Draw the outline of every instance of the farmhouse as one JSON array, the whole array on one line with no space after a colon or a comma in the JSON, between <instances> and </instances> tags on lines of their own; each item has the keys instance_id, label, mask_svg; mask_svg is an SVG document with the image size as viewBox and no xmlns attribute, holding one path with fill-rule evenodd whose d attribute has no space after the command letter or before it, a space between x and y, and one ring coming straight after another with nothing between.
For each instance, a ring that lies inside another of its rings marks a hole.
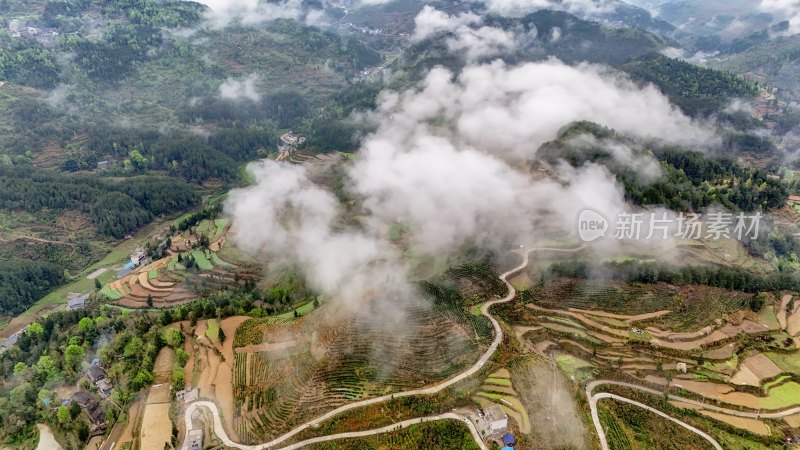
<instances>
[{"instance_id":1,"label":"farmhouse","mask_svg":"<svg viewBox=\"0 0 800 450\"><path fill-rule=\"evenodd\" d=\"M67 296L67 303L66 310L76 310L84 308L86 302L89 297L89 293L83 294L70 292Z\"/></svg>"},{"instance_id":2,"label":"farmhouse","mask_svg":"<svg viewBox=\"0 0 800 450\"><path fill-rule=\"evenodd\" d=\"M484 410L487 421L492 432L501 432L506 430L508 425L508 417L499 405L494 405Z\"/></svg>"},{"instance_id":3,"label":"farmhouse","mask_svg":"<svg viewBox=\"0 0 800 450\"><path fill-rule=\"evenodd\" d=\"M183 390L177 391L175 395L177 400L187 404L198 400L199 396L199 388L193 388L191 387Z\"/></svg>"},{"instance_id":4,"label":"farmhouse","mask_svg":"<svg viewBox=\"0 0 800 450\"><path fill-rule=\"evenodd\" d=\"M87 376L92 383L96 386L101 397L106 398L110 396L113 385L111 381L107 376L106 372L99 364L99 360L95 359L86 371Z\"/></svg>"},{"instance_id":5,"label":"farmhouse","mask_svg":"<svg viewBox=\"0 0 800 450\"><path fill-rule=\"evenodd\" d=\"M7 338L4 341L1 346L3 351L8 350L11 346L15 345L24 332L28 330L28 326L25 327L17 331Z\"/></svg>"},{"instance_id":6,"label":"farmhouse","mask_svg":"<svg viewBox=\"0 0 800 450\"><path fill-rule=\"evenodd\" d=\"M201 450L203 441L203 429L190 429L187 434L187 438L182 448L184 450Z\"/></svg>"},{"instance_id":7,"label":"farmhouse","mask_svg":"<svg viewBox=\"0 0 800 450\"><path fill-rule=\"evenodd\" d=\"M76 402L82 409L84 409L95 427L99 427L103 425L105 421L105 411L100 406L96 398L89 393L84 391L79 391L72 395L72 400Z\"/></svg>"},{"instance_id":8,"label":"farmhouse","mask_svg":"<svg viewBox=\"0 0 800 450\"><path fill-rule=\"evenodd\" d=\"M91 364L86 372L88 377L92 383L96 383L99 381L107 378L107 375L104 369L100 366L96 364Z\"/></svg>"},{"instance_id":9,"label":"farmhouse","mask_svg":"<svg viewBox=\"0 0 800 450\"><path fill-rule=\"evenodd\" d=\"M137 248L131 256L130 258L130 262L131 262L133 266L139 265L145 257L145 253L144 249L140 248Z\"/></svg>"}]
</instances>

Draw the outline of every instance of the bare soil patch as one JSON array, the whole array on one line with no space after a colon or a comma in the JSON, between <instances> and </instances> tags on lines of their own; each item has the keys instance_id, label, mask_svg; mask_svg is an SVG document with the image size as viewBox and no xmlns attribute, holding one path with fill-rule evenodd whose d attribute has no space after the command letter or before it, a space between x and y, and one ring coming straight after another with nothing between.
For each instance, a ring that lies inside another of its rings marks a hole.
<instances>
[{"instance_id":1,"label":"bare soil patch","mask_svg":"<svg viewBox=\"0 0 800 450\"><path fill-rule=\"evenodd\" d=\"M143 449L161 449L165 447L165 444L169 444L171 438L172 424L169 416L170 398L170 385L162 384L163 385L151 387L149 393L144 411L140 435L141 445Z\"/></svg>"},{"instance_id":2,"label":"bare soil patch","mask_svg":"<svg viewBox=\"0 0 800 450\"><path fill-rule=\"evenodd\" d=\"M700 413L706 416L733 426L738 428L747 430L753 433L764 436L768 436L770 433L769 427L763 422L759 420L747 418L731 416L720 413L701 410Z\"/></svg>"},{"instance_id":3,"label":"bare soil patch","mask_svg":"<svg viewBox=\"0 0 800 450\"><path fill-rule=\"evenodd\" d=\"M47 425L43 424L36 424L39 434L39 441L36 450L62 450L62 448L55 439L51 429Z\"/></svg>"},{"instance_id":4,"label":"bare soil patch","mask_svg":"<svg viewBox=\"0 0 800 450\"><path fill-rule=\"evenodd\" d=\"M156 383L163 383L169 381L172 372L172 368L175 360L175 353L170 347L164 347L159 352L154 363L153 371L154 377Z\"/></svg>"}]
</instances>

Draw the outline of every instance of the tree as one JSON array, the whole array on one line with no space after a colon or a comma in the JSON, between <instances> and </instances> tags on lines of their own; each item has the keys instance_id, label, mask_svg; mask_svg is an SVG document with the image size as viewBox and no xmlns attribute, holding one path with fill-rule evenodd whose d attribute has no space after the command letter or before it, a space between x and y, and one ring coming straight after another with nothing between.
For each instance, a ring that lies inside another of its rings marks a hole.
<instances>
[{"instance_id":1,"label":"tree","mask_svg":"<svg viewBox=\"0 0 800 450\"><path fill-rule=\"evenodd\" d=\"M21 362L17 362L14 366L13 371L14 376L20 376L24 374L28 369L28 367L25 363L20 361Z\"/></svg>"},{"instance_id":2,"label":"tree","mask_svg":"<svg viewBox=\"0 0 800 450\"><path fill-rule=\"evenodd\" d=\"M30 324L28 328L26 333L31 336L40 336L44 334L44 329L40 323L36 322Z\"/></svg>"},{"instance_id":3,"label":"tree","mask_svg":"<svg viewBox=\"0 0 800 450\"><path fill-rule=\"evenodd\" d=\"M58 407L56 415L58 420L59 424L64 425L68 424L72 419L69 409L69 407L65 405L62 405Z\"/></svg>"},{"instance_id":4,"label":"tree","mask_svg":"<svg viewBox=\"0 0 800 450\"><path fill-rule=\"evenodd\" d=\"M101 283L100 283L99 279L95 278L94 281L95 288L96 290L100 290L102 287Z\"/></svg>"},{"instance_id":5,"label":"tree","mask_svg":"<svg viewBox=\"0 0 800 450\"><path fill-rule=\"evenodd\" d=\"M64 363L67 370L72 373L77 373L83 360L84 360L85 354L83 347L73 344L71 344L66 347L64 354Z\"/></svg>"},{"instance_id":6,"label":"tree","mask_svg":"<svg viewBox=\"0 0 800 450\"><path fill-rule=\"evenodd\" d=\"M758 312L762 309L765 304L769 299L768 294L764 292L759 292L751 297L749 304L750 309L754 312Z\"/></svg>"},{"instance_id":7,"label":"tree","mask_svg":"<svg viewBox=\"0 0 800 450\"><path fill-rule=\"evenodd\" d=\"M220 344L224 343L226 337L224 332L221 327L218 332L218 339L220 343Z\"/></svg>"},{"instance_id":8,"label":"tree","mask_svg":"<svg viewBox=\"0 0 800 450\"><path fill-rule=\"evenodd\" d=\"M77 329L81 334L85 335L94 331L95 329L95 323L92 319L88 317L84 317L79 321Z\"/></svg>"},{"instance_id":9,"label":"tree","mask_svg":"<svg viewBox=\"0 0 800 450\"><path fill-rule=\"evenodd\" d=\"M146 303L148 307L153 307L153 299L151 294L148 294L146 301Z\"/></svg>"}]
</instances>

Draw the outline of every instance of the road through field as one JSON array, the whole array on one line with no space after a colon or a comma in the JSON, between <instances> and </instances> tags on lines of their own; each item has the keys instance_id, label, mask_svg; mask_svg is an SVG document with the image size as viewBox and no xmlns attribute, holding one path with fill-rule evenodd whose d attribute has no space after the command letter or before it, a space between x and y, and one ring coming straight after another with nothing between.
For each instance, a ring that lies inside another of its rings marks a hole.
<instances>
[{"instance_id":1,"label":"road through field","mask_svg":"<svg viewBox=\"0 0 800 450\"><path fill-rule=\"evenodd\" d=\"M610 398L636 405L668 419L696 433L710 442L717 448L721 450L722 448L715 440L705 433L677 419L670 417L658 410L618 395L605 393L592 394L596 387L603 385L614 385L637 390L659 396L663 395L663 391L653 389L629 383L609 380L597 380L587 384L585 393L589 400L592 419L603 450L609 450L608 442L601 424L597 407L597 400L604 398ZM697 406L707 410L738 417L757 419L765 418L770 419L776 419L800 413L800 406L785 410L770 412L745 412L712 405L707 403L670 394L668 399ZM673 385L680 387L677 383Z\"/></svg>"},{"instance_id":2,"label":"road through field","mask_svg":"<svg viewBox=\"0 0 800 450\"><path fill-rule=\"evenodd\" d=\"M344 405L331 411L324 415L300 425L288 432L268 442L256 445L245 445L234 442L229 439L222 425L216 405L212 402L206 401L192 403L186 410L185 415L186 432L192 428L192 415L199 407L206 407L211 411L214 419L214 431L226 446L247 450L265 450L274 448L297 434L347 411L388 401L394 398L435 394L477 373L494 354L502 341L503 333L499 323L489 312L489 308L493 305L510 301L515 297L516 292L513 286L507 281L508 277L527 267L530 253L536 251L575 252L584 247L570 249L550 248L538 248L522 249L514 252L522 255L522 261L520 265L500 275L500 279L506 284L508 292L505 297L485 302L481 307L481 313L489 319L495 331L495 337L487 350L475 364L465 371L439 384L430 387L406 391L373 398ZM366 435L384 433L409 420L379 429L362 432ZM483 443L481 438L473 432L479 445ZM415 423L421 419L411 419L411 423ZM300 448L293 446L287 446L286 449ZM470 421L465 421L473 428ZM308 445L312 442L305 441ZM348 436L334 435L344 437Z\"/></svg>"}]
</instances>

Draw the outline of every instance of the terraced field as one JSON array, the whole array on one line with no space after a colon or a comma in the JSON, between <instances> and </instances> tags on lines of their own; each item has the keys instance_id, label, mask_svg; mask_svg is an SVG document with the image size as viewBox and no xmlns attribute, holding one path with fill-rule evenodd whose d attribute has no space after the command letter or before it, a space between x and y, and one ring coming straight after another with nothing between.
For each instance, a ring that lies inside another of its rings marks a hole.
<instances>
[{"instance_id":1,"label":"terraced field","mask_svg":"<svg viewBox=\"0 0 800 450\"><path fill-rule=\"evenodd\" d=\"M570 379L584 381L599 373L613 374L651 386L671 387L721 405L731 405L753 411L779 410L800 405L800 385L793 379L800 371L799 329L792 327L792 318L800 315L790 296L775 298L756 313L749 310L746 302L752 294L698 286L626 286L615 283L572 280L557 280L536 288L530 303L504 305L503 317L513 325L517 335L528 349L553 360ZM753 436L780 437L780 430L756 420L746 420L706 411L699 411L706 417L740 429ZM643 300L635 305L637 296Z\"/></svg>"},{"instance_id":2,"label":"terraced field","mask_svg":"<svg viewBox=\"0 0 800 450\"><path fill-rule=\"evenodd\" d=\"M531 432L531 422L527 411L518 397L518 395L513 386L510 372L506 369L500 369L487 377L478 391L472 399L484 409L494 405L500 406L507 415L515 421L521 432L527 434Z\"/></svg>"},{"instance_id":3,"label":"terraced field","mask_svg":"<svg viewBox=\"0 0 800 450\"><path fill-rule=\"evenodd\" d=\"M236 353L233 373L234 395L237 413L234 419L234 428L244 442L262 442L295 424L357 399L362 399L427 385L447 378L473 364L491 338L491 326L473 317L461 308L432 308L426 299L411 299L406 307L409 317L402 326L390 323L376 323L367 308L335 326L327 325L320 315L323 311L317 310L295 320L293 316L283 318L253 319L240 327L235 338Z\"/></svg>"},{"instance_id":4,"label":"terraced field","mask_svg":"<svg viewBox=\"0 0 800 450\"><path fill-rule=\"evenodd\" d=\"M228 219L202 220L196 227L172 237L170 249L163 258L138 268L128 275L112 280L101 288L100 292L108 298L123 306L132 307L149 307L148 298L152 301L152 307L172 306L195 299L197 294L185 284L186 277L193 277L200 286L214 286L224 284L232 280L236 271L251 277L256 274L242 272L238 264L238 260L222 254L225 246L225 238L231 224ZM187 259L191 256L201 273L196 275L186 270ZM208 249L193 248L198 244L201 236L207 237L209 241Z\"/></svg>"}]
</instances>

